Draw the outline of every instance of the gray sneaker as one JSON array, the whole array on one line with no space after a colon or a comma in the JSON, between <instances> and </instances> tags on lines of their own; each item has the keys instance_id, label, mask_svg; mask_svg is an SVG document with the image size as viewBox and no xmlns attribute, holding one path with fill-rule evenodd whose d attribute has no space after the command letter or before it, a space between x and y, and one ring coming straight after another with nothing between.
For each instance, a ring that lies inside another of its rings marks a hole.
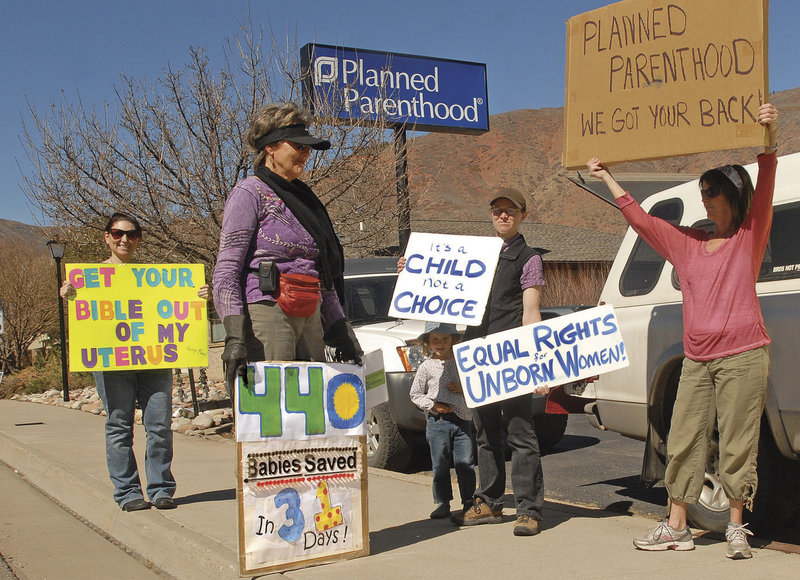
<instances>
[{"instance_id":1,"label":"gray sneaker","mask_svg":"<svg viewBox=\"0 0 800 580\"><path fill-rule=\"evenodd\" d=\"M639 549L649 551L662 551L670 549L678 551L686 551L694 549L694 545L692 535L688 526L681 530L676 530L669 525L666 519L654 527L649 529L647 535L644 537L633 539L634 546Z\"/></svg>"},{"instance_id":2,"label":"gray sneaker","mask_svg":"<svg viewBox=\"0 0 800 580\"><path fill-rule=\"evenodd\" d=\"M727 558L736 560L741 559L748 559L752 557L750 547L746 536L754 534L744 526L748 524L736 524L729 521L725 534L727 542Z\"/></svg>"}]
</instances>

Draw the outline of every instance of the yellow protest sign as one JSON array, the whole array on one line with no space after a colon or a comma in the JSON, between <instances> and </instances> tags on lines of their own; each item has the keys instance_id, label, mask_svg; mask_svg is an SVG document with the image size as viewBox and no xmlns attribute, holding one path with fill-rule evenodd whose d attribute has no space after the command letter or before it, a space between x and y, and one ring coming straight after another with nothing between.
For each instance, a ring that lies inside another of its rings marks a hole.
<instances>
[{"instance_id":1,"label":"yellow protest sign","mask_svg":"<svg viewBox=\"0 0 800 580\"><path fill-rule=\"evenodd\" d=\"M193 367L208 366L207 322L207 302L198 296L198 288L204 284L204 269L202 265L188 264L104 264L66 264L66 276L77 292L68 302L69 336L69 362L71 371L98 371Z\"/></svg>"},{"instance_id":2,"label":"yellow protest sign","mask_svg":"<svg viewBox=\"0 0 800 580\"><path fill-rule=\"evenodd\" d=\"M768 94L767 38L768 0L626 0L570 18L567 22L566 82L563 163L566 168L582 168L589 158L598 157L605 163L656 158L707 151L760 145L765 143L765 131L757 122L758 108Z\"/></svg>"}]
</instances>

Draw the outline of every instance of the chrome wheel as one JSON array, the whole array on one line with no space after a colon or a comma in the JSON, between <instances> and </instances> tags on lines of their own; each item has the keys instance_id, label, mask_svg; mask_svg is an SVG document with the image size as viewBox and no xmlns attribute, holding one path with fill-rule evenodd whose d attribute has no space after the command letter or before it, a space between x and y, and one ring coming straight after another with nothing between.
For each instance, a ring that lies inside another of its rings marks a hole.
<instances>
[{"instance_id":1,"label":"chrome wheel","mask_svg":"<svg viewBox=\"0 0 800 580\"><path fill-rule=\"evenodd\" d=\"M377 417L373 409L368 409L366 418L367 424L367 433L366 437L367 443L367 454L368 458L373 457L378 450L380 438L380 429Z\"/></svg>"}]
</instances>

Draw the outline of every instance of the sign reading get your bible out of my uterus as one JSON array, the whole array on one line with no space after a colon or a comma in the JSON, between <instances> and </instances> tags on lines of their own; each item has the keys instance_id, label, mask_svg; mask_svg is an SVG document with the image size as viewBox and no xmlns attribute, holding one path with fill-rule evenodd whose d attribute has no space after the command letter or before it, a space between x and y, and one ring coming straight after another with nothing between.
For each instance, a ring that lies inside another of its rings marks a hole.
<instances>
[{"instance_id":1,"label":"sign reading get your bible out of my uterus","mask_svg":"<svg viewBox=\"0 0 800 580\"><path fill-rule=\"evenodd\" d=\"M66 278L77 291L68 302L69 334L69 362L71 371L102 371L165 368L203 367L208 365L207 326L207 302L198 296L198 290L204 283L204 269L202 265L187 264L66 264Z\"/></svg>"},{"instance_id":2,"label":"sign reading get your bible out of my uterus","mask_svg":"<svg viewBox=\"0 0 800 580\"><path fill-rule=\"evenodd\" d=\"M494 237L445 235L414 232L410 236L405 255L406 260L404 269L399 273L389 313L393 317L477 326L481 323L502 246L502 239Z\"/></svg>"}]
</instances>

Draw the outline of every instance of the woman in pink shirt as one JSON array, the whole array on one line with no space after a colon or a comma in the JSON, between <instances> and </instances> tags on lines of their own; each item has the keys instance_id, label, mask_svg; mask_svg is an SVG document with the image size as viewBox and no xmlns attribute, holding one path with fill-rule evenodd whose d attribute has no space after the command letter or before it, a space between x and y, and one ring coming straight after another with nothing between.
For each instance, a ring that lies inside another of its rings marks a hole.
<instances>
[{"instance_id":1,"label":"woman in pink shirt","mask_svg":"<svg viewBox=\"0 0 800 580\"><path fill-rule=\"evenodd\" d=\"M759 108L758 121L768 129L769 144L758 158L759 170L755 191L748 173L739 165L728 165L706 171L700 178L700 193L709 219L714 223L713 231L677 226L649 215L625 192L596 157L587 163L591 175L600 179L609 187L630 226L651 246L675 266L683 295L684 348L685 356L668 439L668 463L665 479L670 499L669 517L634 542L637 548L650 551L694 549L692 535L687 524L687 503L697 503L702 489L709 437L717 418L720 442L720 473L724 490L730 502L730 520L726 533L728 559L751 558L742 512L745 506L751 509L757 485L756 462L761 417L765 401L769 366L768 345L770 341L765 328L755 288L772 221L772 202L776 165L777 109L767 102Z\"/></svg>"}]
</instances>

